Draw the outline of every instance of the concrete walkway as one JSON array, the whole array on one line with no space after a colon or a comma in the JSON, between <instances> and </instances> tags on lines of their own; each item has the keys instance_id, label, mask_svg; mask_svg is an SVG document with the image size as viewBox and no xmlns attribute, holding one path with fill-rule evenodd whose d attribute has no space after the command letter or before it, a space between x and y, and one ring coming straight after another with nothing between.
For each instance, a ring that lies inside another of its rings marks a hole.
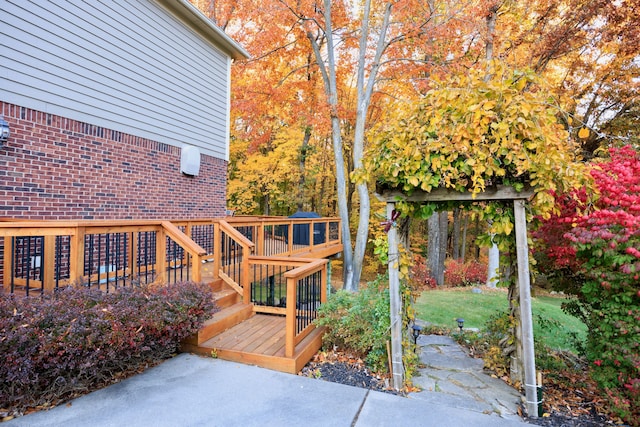
<instances>
[{"instance_id":1,"label":"concrete walkway","mask_svg":"<svg viewBox=\"0 0 640 427\"><path fill-rule=\"evenodd\" d=\"M527 425L515 413L519 395L507 386L481 372L481 362L470 358L451 338L423 336L418 343L423 346L422 361L428 365L414 383L425 387L423 391L402 397L220 360L182 354L143 373L50 410L35 413L3 423L3 427L30 426L38 427L177 426L331 426L358 427L381 426L448 426L501 427Z\"/></svg>"}]
</instances>

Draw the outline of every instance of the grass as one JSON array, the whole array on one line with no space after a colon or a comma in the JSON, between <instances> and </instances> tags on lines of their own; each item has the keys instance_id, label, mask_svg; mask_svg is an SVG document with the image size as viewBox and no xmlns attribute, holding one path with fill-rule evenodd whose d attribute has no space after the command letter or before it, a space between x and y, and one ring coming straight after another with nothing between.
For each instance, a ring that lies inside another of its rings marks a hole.
<instances>
[{"instance_id":1,"label":"grass","mask_svg":"<svg viewBox=\"0 0 640 427\"><path fill-rule=\"evenodd\" d=\"M464 328L477 328L481 330L485 329L485 324L489 317L501 311L506 311L508 307L506 290L483 290L481 294L473 293L471 288L455 288L457 289L431 290L422 293L416 302L415 306L418 318L436 325L456 329L457 327L456 318L461 317L465 319ZM534 336L552 349L567 350L576 353L575 337L582 343L586 339L587 328L580 320L563 312L560 306L566 298L550 296L532 297L532 312L534 320Z\"/></svg>"}]
</instances>

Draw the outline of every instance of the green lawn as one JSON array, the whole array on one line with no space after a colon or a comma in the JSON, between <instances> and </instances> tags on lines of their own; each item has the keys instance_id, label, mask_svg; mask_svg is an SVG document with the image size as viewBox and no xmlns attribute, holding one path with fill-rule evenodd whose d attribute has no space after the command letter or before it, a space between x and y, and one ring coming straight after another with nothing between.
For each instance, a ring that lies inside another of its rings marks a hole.
<instances>
[{"instance_id":1,"label":"green lawn","mask_svg":"<svg viewBox=\"0 0 640 427\"><path fill-rule=\"evenodd\" d=\"M436 325L457 329L456 318L461 317L465 319L464 327L484 329L486 320L493 314L508 309L507 293L503 291L484 291L480 294L473 293L471 288L459 288L461 289L433 290L423 292L415 304L418 318ZM583 342L586 338L587 330L585 325L576 318L563 312L561 308L562 303L566 299L559 297L544 296L532 298L532 309L534 320L534 336L543 339L545 344L551 348L565 350L576 351L571 332L575 333Z\"/></svg>"}]
</instances>

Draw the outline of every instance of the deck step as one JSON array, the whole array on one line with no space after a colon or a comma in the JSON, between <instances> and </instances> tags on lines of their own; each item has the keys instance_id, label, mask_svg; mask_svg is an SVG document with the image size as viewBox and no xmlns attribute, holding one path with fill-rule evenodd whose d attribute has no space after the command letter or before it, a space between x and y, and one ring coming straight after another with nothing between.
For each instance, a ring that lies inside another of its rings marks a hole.
<instances>
[{"instance_id":1,"label":"deck step","mask_svg":"<svg viewBox=\"0 0 640 427\"><path fill-rule=\"evenodd\" d=\"M212 318L206 321L196 334L194 334L182 341L186 344L199 345L217 335L251 317L254 313L252 304L236 303L214 314Z\"/></svg>"},{"instance_id":2,"label":"deck step","mask_svg":"<svg viewBox=\"0 0 640 427\"><path fill-rule=\"evenodd\" d=\"M224 289L217 291L213 293L213 298L217 306L222 309L232 306L241 301L241 297L235 290L228 288L229 289Z\"/></svg>"},{"instance_id":3,"label":"deck step","mask_svg":"<svg viewBox=\"0 0 640 427\"><path fill-rule=\"evenodd\" d=\"M294 374L300 371L313 356L322 347L322 337L325 331L324 327L316 328L296 346L293 358L285 357L285 319L281 316L257 314L252 317L198 345L183 343L181 350L207 356L214 355L218 358L241 363L255 365L270 369Z\"/></svg>"},{"instance_id":4,"label":"deck step","mask_svg":"<svg viewBox=\"0 0 640 427\"><path fill-rule=\"evenodd\" d=\"M228 286L222 279L218 278L210 282L209 281L209 286L212 291L214 293L228 288Z\"/></svg>"}]
</instances>

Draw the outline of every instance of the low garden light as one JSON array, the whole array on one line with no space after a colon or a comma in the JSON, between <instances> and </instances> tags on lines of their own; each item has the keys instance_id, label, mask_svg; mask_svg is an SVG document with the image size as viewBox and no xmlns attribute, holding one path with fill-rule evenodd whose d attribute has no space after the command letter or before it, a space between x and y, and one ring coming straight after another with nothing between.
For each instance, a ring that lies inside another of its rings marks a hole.
<instances>
[{"instance_id":1,"label":"low garden light","mask_svg":"<svg viewBox=\"0 0 640 427\"><path fill-rule=\"evenodd\" d=\"M421 333L422 329L422 327L414 323L412 326L412 334L414 341L414 345L417 345L417 340Z\"/></svg>"},{"instance_id":2,"label":"low garden light","mask_svg":"<svg viewBox=\"0 0 640 427\"><path fill-rule=\"evenodd\" d=\"M460 330L460 333L462 333L464 325L464 318L457 318L456 321L458 326Z\"/></svg>"}]
</instances>

